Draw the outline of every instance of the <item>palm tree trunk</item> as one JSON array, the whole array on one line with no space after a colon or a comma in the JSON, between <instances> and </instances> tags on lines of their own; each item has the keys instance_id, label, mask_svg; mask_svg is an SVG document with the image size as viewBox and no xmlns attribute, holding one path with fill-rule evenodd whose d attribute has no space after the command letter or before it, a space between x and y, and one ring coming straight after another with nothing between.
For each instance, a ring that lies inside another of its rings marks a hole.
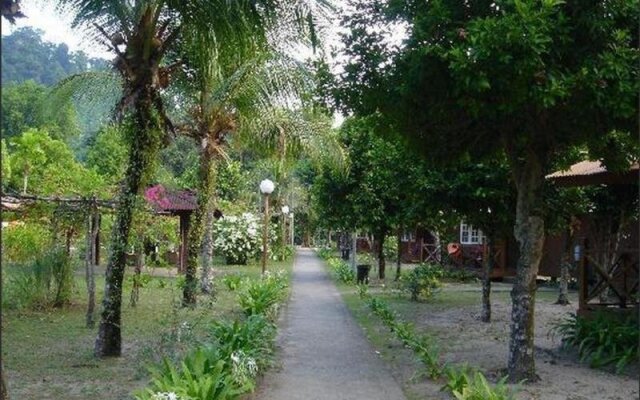
<instances>
[{"instance_id":1,"label":"palm tree trunk","mask_svg":"<svg viewBox=\"0 0 640 400\"><path fill-rule=\"evenodd\" d=\"M534 344L534 316L536 285L536 278L543 252L544 236L544 219L542 213L544 175L543 160L535 151L529 150L523 163L512 163L511 167L516 178L517 188L516 220L514 230L515 237L519 245L520 255L518 261L516 279L511 292L512 304L510 340L509 344L508 367L509 381L514 382L519 382L526 379L529 383L538 380L535 371Z\"/></svg>"},{"instance_id":2,"label":"palm tree trunk","mask_svg":"<svg viewBox=\"0 0 640 400\"><path fill-rule=\"evenodd\" d=\"M207 211L206 216L206 220L204 228L204 233L202 246L201 267L201 272L200 287L203 294L211 294L213 289L210 275L211 275L212 262L213 258L213 234L214 212L210 207Z\"/></svg>"},{"instance_id":3,"label":"palm tree trunk","mask_svg":"<svg viewBox=\"0 0 640 400\"><path fill-rule=\"evenodd\" d=\"M183 306L195 306L197 290L198 285L196 276L199 254L202 244L202 240L204 228L204 222L209 203L211 190L214 184L214 164L212 155L207 152L207 148L201 149L197 201L197 207L190 222L189 237L189 242L187 252L187 260L185 274L185 285L183 291L183 298L182 302Z\"/></svg>"},{"instance_id":4,"label":"palm tree trunk","mask_svg":"<svg viewBox=\"0 0 640 400\"><path fill-rule=\"evenodd\" d=\"M122 347L121 324L122 288L125 269L126 253L133 215L138 195L143 185L144 177L148 175L152 163L160 144L163 133L159 118L153 110L153 94L146 92L146 96L140 95L136 102L134 113L131 117L129 128L134 130L131 134L132 140L127 168L123 184L120 191L116 213L116 219L112 232L111 249L105 275L105 289L98 335L95 342L94 352L97 357L120 356Z\"/></svg>"}]
</instances>

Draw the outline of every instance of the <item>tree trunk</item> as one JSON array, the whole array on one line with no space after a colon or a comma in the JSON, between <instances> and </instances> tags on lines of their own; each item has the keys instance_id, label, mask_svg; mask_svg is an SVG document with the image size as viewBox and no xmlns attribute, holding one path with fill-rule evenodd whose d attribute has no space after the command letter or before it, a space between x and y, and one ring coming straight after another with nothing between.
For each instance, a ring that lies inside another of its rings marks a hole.
<instances>
[{"instance_id":1,"label":"tree trunk","mask_svg":"<svg viewBox=\"0 0 640 400\"><path fill-rule=\"evenodd\" d=\"M537 153L530 149L527 153L524 163L520 162L512 163L511 167L516 179L517 192L516 219L514 230L514 234L519 246L520 255L518 261L516 279L511 292L512 303L511 324L508 363L508 374L511 382L518 382L524 380L532 383L538 379L535 373L534 344L534 316L536 285L536 278L542 256L544 240L544 221L542 212L544 175L543 161Z\"/></svg>"},{"instance_id":2,"label":"tree trunk","mask_svg":"<svg viewBox=\"0 0 640 400\"><path fill-rule=\"evenodd\" d=\"M490 300L491 288L491 272L494 262L492 250L492 244L489 237L487 237L486 246L486 250L483 262L482 294L482 305L481 316L480 318L482 322L491 322L491 304Z\"/></svg>"},{"instance_id":3,"label":"tree trunk","mask_svg":"<svg viewBox=\"0 0 640 400\"><path fill-rule=\"evenodd\" d=\"M126 254L132 219L138 195L142 187L144 178L149 175L149 170L160 145L163 132L160 126L159 118L153 110L154 97L148 93L141 93L136 102L134 114L131 118L129 129L135 130L130 133L131 141L129 158L126 172L119 196L115 221L112 233L111 248L105 275L105 286L101 320L94 350L95 355L99 357L120 356L122 346L121 325L122 286L125 270Z\"/></svg>"},{"instance_id":4,"label":"tree trunk","mask_svg":"<svg viewBox=\"0 0 640 400\"><path fill-rule=\"evenodd\" d=\"M206 214L206 222L204 228L204 232L202 248L201 267L202 268L201 272L200 287L203 294L212 294L213 287L211 280L211 272L213 257L213 234L214 212L210 207Z\"/></svg>"},{"instance_id":5,"label":"tree trunk","mask_svg":"<svg viewBox=\"0 0 640 400\"><path fill-rule=\"evenodd\" d=\"M1 373L0 382L0 400L9 400L8 390L5 375L4 366L0 361L0 375Z\"/></svg>"},{"instance_id":6,"label":"tree trunk","mask_svg":"<svg viewBox=\"0 0 640 400\"><path fill-rule=\"evenodd\" d=\"M201 148L199 172L199 177L197 197L197 207L191 218L188 234L187 260L185 274L185 285L183 291L183 298L182 302L183 306L188 306L192 307L196 305L198 283L196 274L197 270L199 254L202 244L205 217L209 208L211 193L214 183L214 177L215 167L213 158L206 146Z\"/></svg>"},{"instance_id":7,"label":"tree trunk","mask_svg":"<svg viewBox=\"0 0 640 400\"><path fill-rule=\"evenodd\" d=\"M377 243L378 268L379 279L384 281L385 277L385 270L386 266L384 254L384 242L387 234L383 232L378 234L374 239Z\"/></svg>"},{"instance_id":8,"label":"tree trunk","mask_svg":"<svg viewBox=\"0 0 640 400\"><path fill-rule=\"evenodd\" d=\"M570 278L570 274L571 260L573 256L572 251L573 236L570 227L566 233L566 242L564 251L561 258L559 288L558 298L555 304L564 305L569 305L570 303L568 296L568 286Z\"/></svg>"},{"instance_id":9,"label":"tree trunk","mask_svg":"<svg viewBox=\"0 0 640 400\"><path fill-rule=\"evenodd\" d=\"M398 228L397 233L397 250L396 271L394 281L399 281L401 274L402 251L402 234L403 230L402 228Z\"/></svg>"},{"instance_id":10,"label":"tree trunk","mask_svg":"<svg viewBox=\"0 0 640 400\"><path fill-rule=\"evenodd\" d=\"M27 194L28 182L28 172L26 172L24 173L23 182L23 193L21 194L25 195ZM6 163L6 160L5 161Z\"/></svg>"}]
</instances>

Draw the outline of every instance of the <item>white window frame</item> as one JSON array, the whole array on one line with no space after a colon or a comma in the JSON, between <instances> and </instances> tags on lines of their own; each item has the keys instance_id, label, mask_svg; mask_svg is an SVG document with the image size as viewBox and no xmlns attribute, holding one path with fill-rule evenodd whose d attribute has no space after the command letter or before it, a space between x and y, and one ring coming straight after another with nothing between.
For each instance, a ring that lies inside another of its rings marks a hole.
<instances>
[{"instance_id":1,"label":"white window frame","mask_svg":"<svg viewBox=\"0 0 640 400\"><path fill-rule=\"evenodd\" d=\"M481 230L473 227L472 225L468 224L461 220L460 227L460 243L468 245L477 244L483 244L486 240L485 236Z\"/></svg>"}]
</instances>

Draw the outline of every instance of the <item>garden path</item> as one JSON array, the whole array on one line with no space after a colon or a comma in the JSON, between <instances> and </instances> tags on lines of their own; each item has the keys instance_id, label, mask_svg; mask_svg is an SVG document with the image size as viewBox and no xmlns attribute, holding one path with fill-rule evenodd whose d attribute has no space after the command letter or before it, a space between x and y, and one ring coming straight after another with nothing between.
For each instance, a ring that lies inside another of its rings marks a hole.
<instances>
[{"instance_id":1,"label":"garden path","mask_svg":"<svg viewBox=\"0 0 640 400\"><path fill-rule=\"evenodd\" d=\"M294 265L291 300L285 313L278 341L282 366L268 373L254 398L262 400L361 400L401 400L405 399L400 387L370 344L348 310L334 284L330 279L319 258L310 249L298 249Z\"/></svg>"}]
</instances>

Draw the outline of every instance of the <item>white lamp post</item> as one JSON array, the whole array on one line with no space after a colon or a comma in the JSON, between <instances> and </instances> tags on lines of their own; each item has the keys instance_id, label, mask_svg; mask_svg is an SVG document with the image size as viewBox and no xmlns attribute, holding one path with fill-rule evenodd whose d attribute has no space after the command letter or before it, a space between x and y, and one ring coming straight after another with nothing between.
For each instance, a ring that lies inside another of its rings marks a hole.
<instances>
[{"instance_id":1,"label":"white lamp post","mask_svg":"<svg viewBox=\"0 0 640 400\"><path fill-rule=\"evenodd\" d=\"M268 250L267 239L268 235L269 207L269 195L275 190L275 185L270 179L266 179L260 182L260 190L263 195L264 199L264 212L263 235L263 242L262 265L262 274L264 274L266 270L266 263Z\"/></svg>"}]
</instances>

